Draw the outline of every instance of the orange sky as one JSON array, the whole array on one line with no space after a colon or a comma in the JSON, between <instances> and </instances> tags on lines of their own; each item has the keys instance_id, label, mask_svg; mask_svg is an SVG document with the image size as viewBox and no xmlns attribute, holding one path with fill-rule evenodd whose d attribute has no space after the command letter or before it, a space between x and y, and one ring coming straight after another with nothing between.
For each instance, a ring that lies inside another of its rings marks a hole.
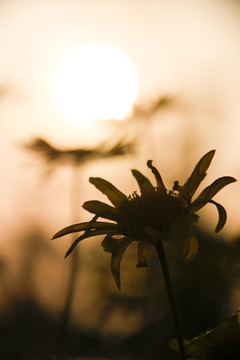
<instances>
[{"instance_id":1,"label":"orange sky","mask_svg":"<svg viewBox=\"0 0 240 360\"><path fill-rule=\"evenodd\" d=\"M0 104L1 120L1 129L2 199L8 198L7 205L2 204L1 212L4 219L15 213L23 200L33 196L29 191L28 181L35 194L36 174L32 174L27 165L28 159L23 160L23 154L15 146L36 136L42 136L58 145L69 147L86 145L108 136L104 130L96 129L83 131L65 119L53 101L51 90L51 80L56 66L65 52L90 42L102 42L117 47L128 55L135 65L140 78L140 88L137 102L147 104L157 97L166 95L174 98L173 104L159 115L151 126L149 134L150 139L145 136L144 144L137 157L137 165L143 168L147 157L153 157L162 167L170 182L178 174L182 167L190 171L193 165L200 156L211 148L218 148L213 170L209 174L211 178L227 174L238 177L239 156L238 141L240 107L239 103L240 83L240 41L240 4L236 1L186 1L101 1L78 2L74 1L21 1L1 2L0 27L1 64L0 69L0 82L3 90ZM234 184L234 189L226 189L221 196L230 212L230 224L239 209L239 205L233 200L229 201L232 192L238 191L239 186ZM44 206L43 198L47 198L54 203L55 199L47 195L47 185L33 207ZM136 165L123 161L123 170L129 175L129 167ZM183 149L191 146L191 152L183 160ZM117 178L118 185L125 187L124 180ZM234 230L239 231L238 220L234 220ZM113 182L115 177L109 168L108 175ZM132 132L142 131L137 128ZM175 165L176 173L172 170ZM100 168L105 169L103 163Z\"/></svg>"}]
</instances>

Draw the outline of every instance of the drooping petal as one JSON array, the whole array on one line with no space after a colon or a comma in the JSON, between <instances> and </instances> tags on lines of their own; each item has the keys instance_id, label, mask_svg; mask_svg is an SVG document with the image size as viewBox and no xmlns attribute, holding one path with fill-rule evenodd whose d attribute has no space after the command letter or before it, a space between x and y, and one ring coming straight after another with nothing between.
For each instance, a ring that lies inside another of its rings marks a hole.
<instances>
[{"instance_id":1,"label":"drooping petal","mask_svg":"<svg viewBox=\"0 0 240 360\"><path fill-rule=\"evenodd\" d=\"M113 277L116 284L119 290L121 290L120 273L120 264L123 256L126 249L133 240L129 238L125 237L112 237L111 235L107 235L102 242L102 245L105 251L109 252L112 254L111 259L111 263L110 265Z\"/></svg>"},{"instance_id":2,"label":"drooping petal","mask_svg":"<svg viewBox=\"0 0 240 360\"><path fill-rule=\"evenodd\" d=\"M142 194L143 195L152 190L153 191L154 191L154 187L153 186L147 177L146 177L141 173L137 170L133 169L131 170L133 175L137 181L138 184L141 192Z\"/></svg>"},{"instance_id":3,"label":"drooping petal","mask_svg":"<svg viewBox=\"0 0 240 360\"><path fill-rule=\"evenodd\" d=\"M161 176L159 172L152 164L152 160L148 160L147 163L148 168L150 168L155 177L157 185L161 190L161 188L163 189L167 191L167 190L164 184Z\"/></svg>"},{"instance_id":4,"label":"drooping petal","mask_svg":"<svg viewBox=\"0 0 240 360\"><path fill-rule=\"evenodd\" d=\"M138 243L137 262L136 268L137 267L147 267L149 263L153 252L154 246L155 245L153 245L147 241L143 240L140 240Z\"/></svg>"},{"instance_id":5,"label":"drooping petal","mask_svg":"<svg viewBox=\"0 0 240 360\"><path fill-rule=\"evenodd\" d=\"M113 185L111 183L104 179L97 177L90 177L89 180L95 187L108 197L108 198L115 207L119 207L123 201L127 200L127 196L124 194Z\"/></svg>"},{"instance_id":6,"label":"drooping petal","mask_svg":"<svg viewBox=\"0 0 240 360\"><path fill-rule=\"evenodd\" d=\"M107 218L105 219L116 221L117 219L117 209L114 207L105 203L95 200L91 200L93 201L86 201L82 206L83 208L91 213L95 214L102 218Z\"/></svg>"},{"instance_id":7,"label":"drooping petal","mask_svg":"<svg viewBox=\"0 0 240 360\"><path fill-rule=\"evenodd\" d=\"M111 229L110 225L107 229L98 229L89 231L85 231L84 234L83 234L74 241L66 253L65 258L70 255L76 246L80 241L85 239L88 238L99 235L110 234L112 235L117 234L120 232L120 228L117 229L117 226L112 227Z\"/></svg>"},{"instance_id":8,"label":"drooping petal","mask_svg":"<svg viewBox=\"0 0 240 360\"><path fill-rule=\"evenodd\" d=\"M64 228L55 234L52 239L55 239L71 233L79 232L88 230L95 229L107 230L110 228L115 228L115 229L119 228L119 225L117 224L105 222L95 222L90 228L89 225L90 222L81 222L83 223L79 223L72 225L68 226Z\"/></svg>"},{"instance_id":9,"label":"drooping petal","mask_svg":"<svg viewBox=\"0 0 240 360\"><path fill-rule=\"evenodd\" d=\"M194 194L202 181L206 175L206 172L215 154L215 150L211 150L201 158L199 162L198 162L191 175L184 184L183 187L184 191L187 193L190 198L191 199Z\"/></svg>"},{"instance_id":10,"label":"drooping petal","mask_svg":"<svg viewBox=\"0 0 240 360\"><path fill-rule=\"evenodd\" d=\"M194 232L194 231L199 219L199 216L195 214L191 213L187 213L179 217L173 222L168 230L161 234L162 241L163 240L168 242L172 242L173 240L184 239L191 237Z\"/></svg>"},{"instance_id":11,"label":"drooping petal","mask_svg":"<svg viewBox=\"0 0 240 360\"><path fill-rule=\"evenodd\" d=\"M185 262L190 262L196 255L198 251L198 242L195 236L191 233L189 233L186 237L184 233L180 236L178 234L175 238L171 238L171 240L165 241L163 241L163 244L168 264L173 265Z\"/></svg>"},{"instance_id":12,"label":"drooping petal","mask_svg":"<svg viewBox=\"0 0 240 360\"><path fill-rule=\"evenodd\" d=\"M216 180L210 185L203 190L200 194L192 203L189 208L190 212L195 212L200 209L208 203L219 191L227 185L236 181L236 179L232 177L227 176L225 177L221 177Z\"/></svg>"},{"instance_id":13,"label":"drooping petal","mask_svg":"<svg viewBox=\"0 0 240 360\"><path fill-rule=\"evenodd\" d=\"M199 244L197 238L194 236L192 236L185 239L184 248L184 255L182 259L182 261L187 262L189 262L194 259L198 252L199 246Z\"/></svg>"},{"instance_id":14,"label":"drooping petal","mask_svg":"<svg viewBox=\"0 0 240 360\"><path fill-rule=\"evenodd\" d=\"M227 214L225 208L220 204L212 200L211 200L208 202L214 204L217 208L219 216L218 224L217 225L215 229L215 232L218 233L224 226L226 222L227 218Z\"/></svg>"}]
</instances>

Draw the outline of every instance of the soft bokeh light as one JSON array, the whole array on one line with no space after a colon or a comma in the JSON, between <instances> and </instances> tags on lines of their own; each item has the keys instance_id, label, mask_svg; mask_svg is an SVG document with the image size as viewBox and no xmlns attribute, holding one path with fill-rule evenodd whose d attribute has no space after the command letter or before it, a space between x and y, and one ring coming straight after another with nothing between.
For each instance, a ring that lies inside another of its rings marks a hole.
<instances>
[{"instance_id":1,"label":"soft bokeh light","mask_svg":"<svg viewBox=\"0 0 240 360\"><path fill-rule=\"evenodd\" d=\"M138 92L138 76L135 67L129 58L122 52L114 47L103 44L91 44L82 47L71 52L64 57L57 69L54 81L54 95L65 115L68 119L86 127L92 127L94 123L90 120L98 119L102 120L109 119L122 119L130 110Z\"/></svg>"}]
</instances>

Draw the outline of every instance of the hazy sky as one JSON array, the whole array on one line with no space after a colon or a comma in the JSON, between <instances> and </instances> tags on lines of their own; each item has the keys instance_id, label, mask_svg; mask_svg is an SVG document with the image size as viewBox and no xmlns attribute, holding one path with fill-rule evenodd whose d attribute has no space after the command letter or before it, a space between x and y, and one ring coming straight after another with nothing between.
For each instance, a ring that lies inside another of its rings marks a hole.
<instances>
[{"instance_id":1,"label":"hazy sky","mask_svg":"<svg viewBox=\"0 0 240 360\"><path fill-rule=\"evenodd\" d=\"M230 175L237 177L239 173L240 157L239 140L240 94L240 4L236 1L132 1L32 1L2 1L0 15L0 45L1 49L0 66L1 157L2 177L1 196L2 200L0 210L5 226L15 220L20 222L20 217L39 213L48 218L44 209L45 201L50 200L53 208L67 199L62 195L69 187L67 180L51 177L48 183L40 183L41 164L33 162L16 146L39 135L57 144L71 147L91 144L107 136L102 129L81 130L66 119L54 101L52 91L52 78L57 65L66 52L86 44L95 42L108 44L116 47L127 54L134 64L139 75L140 85L137 103L146 105L159 96L169 96L173 98L173 104L157 115L148 127L148 133L141 136L143 146L139 150L136 166L132 161L121 161L126 177L121 179L110 170L116 165L107 163L107 172L103 163L88 167L81 179L88 189L87 179L89 175L107 176L128 192L135 183L127 180L130 175L129 167L137 166L145 170L145 161L152 156L165 175L172 182L184 168L186 175L180 173L182 182L199 158L211 148L217 148L217 155L209 176L209 182L217 176ZM240 194L239 185L234 185L219 196L230 211L228 231L239 232L239 226L236 214L239 210L239 204L231 198L231 193ZM18 215L24 201L26 209ZM60 216L51 212L53 218ZM133 134L137 129L130 128Z\"/></svg>"}]
</instances>

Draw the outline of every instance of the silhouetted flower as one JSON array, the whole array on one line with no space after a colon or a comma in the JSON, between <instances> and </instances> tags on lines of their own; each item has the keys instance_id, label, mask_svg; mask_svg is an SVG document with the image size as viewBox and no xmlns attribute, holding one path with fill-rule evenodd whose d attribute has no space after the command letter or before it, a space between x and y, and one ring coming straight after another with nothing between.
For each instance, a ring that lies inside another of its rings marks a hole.
<instances>
[{"instance_id":1,"label":"silhouetted flower","mask_svg":"<svg viewBox=\"0 0 240 360\"><path fill-rule=\"evenodd\" d=\"M82 231L84 233L74 241L66 254L67 257L79 242L83 239L98 235L106 235L102 243L104 250L111 253L111 269L116 284L120 290L120 263L127 246L134 241L138 241L137 267L147 266L149 262L153 249L159 239L169 243L174 239L184 238L186 249L185 247L184 259L188 259L195 255L198 248L196 238L192 235L199 218L195 213L209 202L216 205L219 215L219 220L215 231L219 232L223 227L226 221L226 212L223 206L211 200L222 188L236 180L232 177L220 177L209 186L204 189L196 199L192 201L192 198L203 179L214 155L214 149L201 158L188 180L181 186L177 180L171 190L167 190L157 169L152 164L152 160L147 161L147 165L155 176L156 186L152 185L148 178L137 170L132 170L133 175L137 181L140 189L140 195L136 191L128 197L106 180L98 177L90 177L89 181L99 190L107 196L113 206L96 200L84 202L83 208L95 215L91 221L68 226L54 235L54 239L70 233ZM96 221L100 217L113 222Z\"/></svg>"},{"instance_id":2,"label":"silhouetted flower","mask_svg":"<svg viewBox=\"0 0 240 360\"><path fill-rule=\"evenodd\" d=\"M192 340L186 347L186 351L189 360L234 360L240 359L240 323L239 312L229 318L225 323L214 329Z\"/></svg>"}]
</instances>

